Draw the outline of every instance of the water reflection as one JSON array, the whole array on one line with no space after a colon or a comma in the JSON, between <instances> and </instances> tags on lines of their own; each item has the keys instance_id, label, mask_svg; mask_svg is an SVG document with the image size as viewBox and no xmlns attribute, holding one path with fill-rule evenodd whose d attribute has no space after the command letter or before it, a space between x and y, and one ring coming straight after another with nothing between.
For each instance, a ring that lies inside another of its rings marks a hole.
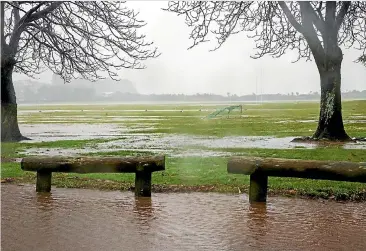
<instances>
[{"instance_id":1,"label":"water reflection","mask_svg":"<svg viewBox=\"0 0 366 251\"><path fill-rule=\"evenodd\" d=\"M52 196L52 193L35 193L36 200L36 204L37 208L43 211L49 211L53 209L54 204L54 200Z\"/></svg>"},{"instance_id":2,"label":"water reflection","mask_svg":"<svg viewBox=\"0 0 366 251\"><path fill-rule=\"evenodd\" d=\"M250 203L241 195L229 195L210 193L185 193L153 194L152 198L135 198L133 192L107 192L92 190L54 188L51 194L36 194L33 186L2 185L1 207L2 211L2 250L149 250L287 250L366 250L366 203L342 203L286 198L272 198L270 203Z\"/></svg>"},{"instance_id":3,"label":"water reflection","mask_svg":"<svg viewBox=\"0 0 366 251\"><path fill-rule=\"evenodd\" d=\"M138 225L142 232L143 231L148 231L151 227L151 222L153 218L154 214L154 209L152 205L152 199L150 198L146 198L143 197L139 198L135 198L135 204L133 210L133 211L137 217L138 221Z\"/></svg>"},{"instance_id":4,"label":"water reflection","mask_svg":"<svg viewBox=\"0 0 366 251\"><path fill-rule=\"evenodd\" d=\"M152 216L154 210L152 205L152 201L151 197L138 197L140 198L135 198L135 201L134 212L137 212L140 217L143 218L148 218Z\"/></svg>"},{"instance_id":5,"label":"water reflection","mask_svg":"<svg viewBox=\"0 0 366 251\"><path fill-rule=\"evenodd\" d=\"M249 231L254 232L256 232L255 239L260 241L262 237L266 235L268 231L268 221L267 208L267 204L265 203L251 203L249 206L247 223Z\"/></svg>"}]
</instances>

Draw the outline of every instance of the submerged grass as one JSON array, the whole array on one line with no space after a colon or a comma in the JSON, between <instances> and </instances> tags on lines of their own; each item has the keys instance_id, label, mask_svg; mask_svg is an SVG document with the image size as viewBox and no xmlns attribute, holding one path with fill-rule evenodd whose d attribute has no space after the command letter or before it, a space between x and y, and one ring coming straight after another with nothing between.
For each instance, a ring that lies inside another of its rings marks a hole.
<instances>
[{"instance_id":1,"label":"submerged grass","mask_svg":"<svg viewBox=\"0 0 366 251\"><path fill-rule=\"evenodd\" d=\"M226 106L222 104L217 106L211 105L96 105L31 106L19 107L22 111L39 109L43 112L21 113L20 120L27 124L36 123L44 124L48 121L60 121L60 123L112 123L118 123L131 129L141 127L154 127L154 129L144 129L143 133L170 133L215 136L219 137L232 135L249 136L310 136L316 128L316 120L319 113L319 104L315 102L299 102L295 103L274 103L255 105L243 104L243 117L236 111L231 113L229 117L225 115L214 119L205 119L206 116L217 108ZM226 168L227 158L215 157L202 158L198 157L191 157L179 158L167 157L166 162L166 171L153 174L154 191L210 191L235 193L239 191L247 192L249 184L249 176L228 174ZM299 195L319 198L332 198L342 200L366 200L366 184L332 181L269 177L269 194ZM250 156L324 160L366 162L365 150L348 150L336 146L313 149L297 148L293 149L225 148L209 149ZM53 185L61 187L80 187L106 189L129 189L134 186L134 174L72 174L54 173ZM23 151L28 148L40 148L44 149L59 148L73 148L77 149L95 147L99 143L106 142L113 139L92 139L88 140L66 140L51 142L2 143L1 159L24 157ZM343 101L343 113L346 131L353 137L366 137L366 123L356 120L355 116L366 117L366 101ZM7 163L2 160L1 171L2 179L7 182L26 183L35 183L35 173L23 172L19 163ZM91 156L125 156L148 155L150 152L130 151L101 152L85 154ZM113 116L124 118L121 116L138 116L138 118L160 118L154 121L112 120Z\"/></svg>"}]
</instances>

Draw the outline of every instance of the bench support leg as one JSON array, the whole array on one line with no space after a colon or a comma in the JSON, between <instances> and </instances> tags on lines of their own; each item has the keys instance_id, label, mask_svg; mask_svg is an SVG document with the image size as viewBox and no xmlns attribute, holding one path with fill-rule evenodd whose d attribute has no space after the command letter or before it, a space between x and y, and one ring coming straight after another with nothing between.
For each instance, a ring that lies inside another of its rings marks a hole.
<instances>
[{"instance_id":1,"label":"bench support leg","mask_svg":"<svg viewBox=\"0 0 366 251\"><path fill-rule=\"evenodd\" d=\"M136 172L135 183L135 196L147 197L151 197L151 172Z\"/></svg>"},{"instance_id":2,"label":"bench support leg","mask_svg":"<svg viewBox=\"0 0 366 251\"><path fill-rule=\"evenodd\" d=\"M52 172L38 171L37 174L36 188L36 192L50 192L51 190L51 184Z\"/></svg>"},{"instance_id":3,"label":"bench support leg","mask_svg":"<svg viewBox=\"0 0 366 251\"><path fill-rule=\"evenodd\" d=\"M249 201L252 202L266 202L267 192L268 180L268 176L258 173L254 173L250 175L250 182L249 197Z\"/></svg>"}]
</instances>

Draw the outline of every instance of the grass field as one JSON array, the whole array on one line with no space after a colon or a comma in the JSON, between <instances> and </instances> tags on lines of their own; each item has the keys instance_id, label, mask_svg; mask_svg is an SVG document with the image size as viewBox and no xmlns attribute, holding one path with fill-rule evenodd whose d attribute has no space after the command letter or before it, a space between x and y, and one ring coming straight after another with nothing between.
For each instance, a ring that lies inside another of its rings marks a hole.
<instances>
[{"instance_id":1,"label":"grass field","mask_svg":"<svg viewBox=\"0 0 366 251\"><path fill-rule=\"evenodd\" d=\"M328 160L366 161L366 146L361 144L350 147L339 145L296 145L289 142L292 137L310 136L316 128L319 111L319 104L314 102L243 104L243 113L236 111L218 116L214 119L206 119L207 115L219 108L227 106L223 104L217 104L131 105L42 105L20 106L18 117L23 134L35 140L27 142L2 144L2 158L1 173L3 182L35 183L35 174L21 171L19 164L5 161L14 158L20 158L29 154L42 154L46 155L65 154L103 156L124 156L147 155L160 153L167 154L166 171L153 174L154 191L193 191L244 192L248 190L249 177L242 175L229 175L226 171L226 163L229 156L238 155L286 158ZM366 184L286 178L270 178L269 185L271 194L299 195L346 200L366 200ZM133 184L134 176L127 174L92 174L88 175L66 174L54 174L53 185L64 187L84 187L104 189L129 189ZM351 137L366 137L366 101L344 101L343 106L343 116L346 130Z\"/></svg>"}]
</instances>

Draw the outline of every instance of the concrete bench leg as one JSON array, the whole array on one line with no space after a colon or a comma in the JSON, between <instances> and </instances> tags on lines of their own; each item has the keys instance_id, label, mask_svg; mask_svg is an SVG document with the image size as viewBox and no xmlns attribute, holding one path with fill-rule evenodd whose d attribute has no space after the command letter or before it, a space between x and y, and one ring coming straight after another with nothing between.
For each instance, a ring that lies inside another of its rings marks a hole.
<instances>
[{"instance_id":1,"label":"concrete bench leg","mask_svg":"<svg viewBox=\"0 0 366 251\"><path fill-rule=\"evenodd\" d=\"M151 172L136 172L135 181L135 196L147 197L151 197Z\"/></svg>"},{"instance_id":2,"label":"concrete bench leg","mask_svg":"<svg viewBox=\"0 0 366 251\"><path fill-rule=\"evenodd\" d=\"M51 184L52 172L41 171L37 171L36 192L50 192L51 190Z\"/></svg>"},{"instance_id":3,"label":"concrete bench leg","mask_svg":"<svg viewBox=\"0 0 366 251\"><path fill-rule=\"evenodd\" d=\"M266 202L267 193L268 181L268 176L265 175L260 173L254 173L250 175L250 182L249 197L249 201L252 202Z\"/></svg>"}]
</instances>

